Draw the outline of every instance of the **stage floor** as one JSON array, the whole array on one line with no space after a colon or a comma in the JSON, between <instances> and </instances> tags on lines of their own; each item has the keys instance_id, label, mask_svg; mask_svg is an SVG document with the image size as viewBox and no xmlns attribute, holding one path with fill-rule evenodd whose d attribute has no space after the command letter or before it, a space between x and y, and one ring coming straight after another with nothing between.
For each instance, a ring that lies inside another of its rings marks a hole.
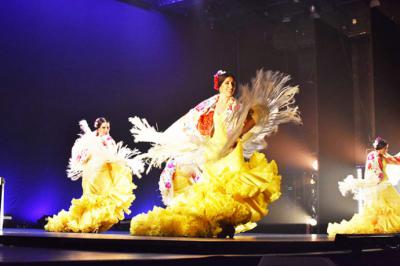
<instances>
[{"instance_id":1,"label":"stage floor","mask_svg":"<svg viewBox=\"0 0 400 266\"><path fill-rule=\"evenodd\" d=\"M34 244L35 247L50 248L58 248L78 250L101 251L117 251L149 253L200 254L244 254L248 255L257 254L280 254L325 252L338 250L333 239L329 239L326 235L304 234L253 234L245 233L237 235L234 239L206 238L132 236L127 232L118 232L112 231L98 234L84 233L55 233L37 229L5 229L0 235L0 243L6 245L30 247Z\"/></svg>"},{"instance_id":2,"label":"stage floor","mask_svg":"<svg viewBox=\"0 0 400 266\"><path fill-rule=\"evenodd\" d=\"M375 254L372 258L379 261L381 257L387 258L388 250L397 263L400 258L399 254L400 239L398 235L369 235L339 236L335 239L329 238L325 235L305 234L254 234L246 233L238 235L233 239L172 237L150 237L132 236L127 232L119 232L113 231L99 234L77 233L54 233L36 229L5 229L0 235L0 263L19 265L29 263L38 264L45 263L49 265L63 264L68 265L112 265L116 263L120 265L128 265L133 262L137 265L201 265L205 264L212 265L228 264L232 265L257 265L261 258L268 258L269 263L275 260L279 262L281 258L324 258L353 258L362 254L369 256L365 261L369 263L371 254ZM292 265L297 265L297 261Z\"/></svg>"}]
</instances>

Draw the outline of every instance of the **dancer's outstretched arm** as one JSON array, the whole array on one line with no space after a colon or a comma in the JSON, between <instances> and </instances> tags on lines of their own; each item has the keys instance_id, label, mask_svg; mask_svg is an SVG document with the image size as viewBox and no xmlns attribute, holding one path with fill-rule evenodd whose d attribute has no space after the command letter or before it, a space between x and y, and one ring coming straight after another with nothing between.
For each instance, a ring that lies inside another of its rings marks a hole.
<instances>
[{"instance_id":1,"label":"dancer's outstretched arm","mask_svg":"<svg viewBox=\"0 0 400 266\"><path fill-rule=\"evenodd\" d=\"M386 158L387 163L392 164L400 165L400 153L399 153L394 156L391 155L387 153L384 156L385 160Z\"/></svg>"}]
</instances>

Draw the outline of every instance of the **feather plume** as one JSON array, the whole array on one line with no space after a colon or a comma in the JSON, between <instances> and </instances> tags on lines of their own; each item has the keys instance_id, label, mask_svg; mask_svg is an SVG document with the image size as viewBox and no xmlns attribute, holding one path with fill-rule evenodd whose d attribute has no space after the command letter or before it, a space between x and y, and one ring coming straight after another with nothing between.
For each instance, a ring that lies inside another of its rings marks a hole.
<instances>
[{"instance_id":1,"label":"feather plume","mask_svg":"<svg viewBox=\"0 0 400 266\"><path fill-rule=\"evenodd\" d=\"M81 120L79 123L80 129L82 130L83 134L89 133L92 132L86 120Z\"/></svg>"},{"instance_id":2,"label":"feather plume","mask_svg":"<svg viewBox=\"0 0 400 266\"><path fill-rule=\"evenodd\" d=\"M259 151L266 148L267 144L265 138L271 135L277 131L280 124L291 122L297 124L301 124L301 117L297 106L295 106L295 100L294 96L299 92L298 86L291 86L287 84L290 80L290 76L277 72L261 70L257 70L256 77L251 81L251 85L246 84L239 87L240 96L238 101L242 109L235 113L228 121L229 128L234 128L230 131L234 140L242 134L240 125L242 125L246 119L248 112L252 110L257 113L258 120L254 126L249 132L245 134L243 142L244 153L245 157L249 157L255 151ZM232 143L227 143L227 146L232 145Z\"/></svg>"}]
</instances>

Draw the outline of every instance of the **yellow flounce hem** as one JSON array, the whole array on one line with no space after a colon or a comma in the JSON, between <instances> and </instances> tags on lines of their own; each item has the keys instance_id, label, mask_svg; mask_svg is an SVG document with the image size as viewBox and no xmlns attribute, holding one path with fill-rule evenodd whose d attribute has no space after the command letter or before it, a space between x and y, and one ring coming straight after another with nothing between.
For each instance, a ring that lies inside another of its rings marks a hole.
<instances>
[{"instance_id":1,"label":"yellow flounce hem","mask_svg":"<svg viewBox=\"0 0 400 266\"><path fill-rule=\"evenodd\" d=\"M387 187L383 189L378 189L369 197L374 197L363 209L360 213L356 213L349 221L344 220L339 223L329 223L327 232L330 237L334 236L337 234L372 234L395 233L400 232L400 210L398 206L400 206L400 195L392 185L387 184Z\"/></svg>"},{"instance_id":2,"label":"yellow flounce hem","mask_svg":"<svg viewBox=\"0 0 400 266\"><path fill-rule=\"evenodd\" d=\"M240 141L235 149L227 156L220 160L206 165L203 172L202 181L193 185L175 197L167 208L154 207L149 213L138 215L132 219L130 231L132 235L171 236L212 237L217 235L227 227L236 227L236 233L252 229L258 221L268 213L267 205L280 197L280 182L281 178L278 174L278 170L274 160L268 163L264 155L256 152L247 163L242 156L242 146Z\"/></svg>"},{"instance_id":3,"label":"yellow flounce hem","mask_svg":"<svg viewBox=\"0 0 400 266\"><path fill-rule=\"evenodd\" d=\"M93 233L102 232L107 230L124 218L125 213L129 214L131 205L135 198L135 196L132 191L136 188L132 181L132 176L128 167L119 165L114 163L106 163L93 178L93 182L83 181L83 189L84 193L81 198L72 200L71 205L68 211L62 210L56 215L49 218L48 222L45 226L45 230L56 232L72 232Z\"/></svg>"}]
</instances>

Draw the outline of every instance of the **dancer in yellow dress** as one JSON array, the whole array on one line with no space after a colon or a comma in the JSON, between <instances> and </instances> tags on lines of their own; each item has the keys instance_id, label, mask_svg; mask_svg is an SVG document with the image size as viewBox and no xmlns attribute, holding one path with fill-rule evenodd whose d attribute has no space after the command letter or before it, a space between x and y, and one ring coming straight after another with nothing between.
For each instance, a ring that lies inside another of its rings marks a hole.
<instances>
[{"instance_id":1,"label":"dancer in yellow dress","mask_svg":"<svg viewBox=\"0 0 400 266\"><path fill-rule=\"evenodd\" d=\"M72 149L72 155L69 162L68 177L75 181L82 176L82 183L83 195L78 199L73 199L70 207L68 211L63 210L49 219L45 227L46 230L56 232L78 232L95 233L105 231L124 218L124 213L130 214L129 208L135 197L132 190L136 188L132 181L132 169L136 170L135 174L140 176L140 170L143 166L140 161L131 158L138 153L122 146L121 142L117 144L109 134L110 124L108 120L104 118L98 118L95 122L95 132L91 131L85 120L81 121L80 124L83 133L76 141Z\"/></svg>"},{"instance_id":2,"label":"dancer in yellow dress","mask_svg":"<svg viewBox=\"0 0 400 266\"><path fill-rule=\"evenodd\" d=\"M387 169L389 164L400 164L400 155L392 156L387 153L389 145L384 139L379 137L373 142L374 150L367 155L364 179L360 180L350 177L346 178L343 182L339 182L339 188L343 195L349 192L353 192L357 200L362 200L363 204L362 209L357 213L348 221L344 220L340 223L329 223L327 231L329 236L333 236L337 234L372 234L395 233L400 232L400 195L394 187L389 181L388 173Z\"/></svg>"},{"instance_id":3,"label":"dancer in yellow dress","mask_svg":"<svg viewBox=\"0 0 400 266\"><path fill-rule=\"evenodd\" d=\"M254 227L256 222L263 218L268 212L267 206L280 197L280 178L275 161L268 162L264 154L257 152L266 147L265 137L276 131L279 124L286 122L300 122L297 109L293 104L298 88L287 86L288 77L281 74L260 70L249 88L248 84L240 87L241 96L237 101L233 96L235 89L235 76L220 70L214 77L214 87L219 93L196 106L164 132L156 132L144 119L134 118L129 119L133 125L132 132L136 141L153 143L152 148L146 153L139 156L148 162L149 170L153 166L159 166L166 161L166 166L162 172L159 184L165 208L156 207L146 214L138 215L131 220L131 235L194 236L208 237L230 235L248 230Z\"/></svg>"}]
</instances>

